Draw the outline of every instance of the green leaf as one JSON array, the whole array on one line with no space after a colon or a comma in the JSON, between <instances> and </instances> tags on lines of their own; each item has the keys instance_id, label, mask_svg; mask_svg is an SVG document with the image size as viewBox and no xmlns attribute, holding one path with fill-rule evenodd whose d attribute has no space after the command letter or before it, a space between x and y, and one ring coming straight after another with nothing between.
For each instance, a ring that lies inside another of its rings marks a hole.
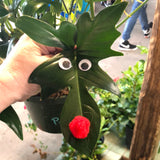
<instances>
[{"instance_id":1,"label":"green leaf","mask_svg":"<svg viewBox=\"0 0 160 160\"><path fill-rule=\"evenodd\" d=\"M29 81L31 83L36 83L40 84L42 88L42 92L41 94L42 98L46 98L53 93L57 92L58 90L62 89L70 84L70 82L74 76L74 72L72 67L70 70L64 70L60 69L59 65L58 63L60 58L65 57L61 54L58 54L52 58L48 61L47 61L41 65L35 70L34 71L31 75ZM38 76L38 80L37 78ZM54 76L55 75L57 76ZM45 83L46 82L48 83Z\"/></svg>"},{"instance_id":2,"label":"green leaf","mask_svg":"<svg viewBox=\"0 0 160 160\"><path fill-rule=\"evenodd\" d=\"M87 72L79 72L79 75L83 81L87 86L93 86L103 89L107 90L119 96L120 94L120 92L117 86L113 81L112 78L110 78L108 74L101 69L98 64L98 60L97 59L92 57L91 59L90 57L90 59L92 63L92 68Z\"/></svg>"},{"instance_id":3,"label":"green leaf","mask_svg":"<svg viewBox=\"0 0 160 160\"><path fill-rule=\"evenodd\" d=\"M112 4L115 5L119 3L121 3L121 0L114 0L116 1Z\"/></svg>"},{"instance_id":4,"label":"green leaf","mask_svg":"<svg viewBox=\"0 0 160 160\"><path fill-rule=\"evenodd\" d=\"M13 0L12 3L12 10L16 10L21 2L21 0Z\"/></svg>"},{"instance_id":5,"label":"green leaf","mask_svg":"<svg viewBox=\"0 0 160 160\"><path fill-rule=\"evenodd\" d=\"M55 30L53 27L46 23L42 21L34 19L34 18L27 16L21 16L17 21L16 26L29 36L34 40L38 42L48 46L64 48L64 45L68 47L72 47L73 48L75 43L76 29L76 27L72 24L68 22L62 22L61 26L60 26L59 30ZM30 29L31 27L32 29L32 30Z\"/></svg>"},{"instance_id":6,"label":"green leaf","mask_svg":"<svg viewBox=\"0 0 160 160\"><path fill-rule=\"evenodd\" d=\"M115 28L115 25L118 21L121 15L127 4L124 2L114 6L107 8L103 10L95 17L93 21L91 19L89 15L89 13L84 13L79 19L77 25L78 34L77 37L77 44L80 54L97 57L103 59L101 58L106 58L111 56L115 56L122 55L122 53L117 52L110 49L111 46L115 40L120 34Z\"/></svg>"},{"instance_id":7,"label":"green leaf","mask_svg":"<svg viewBox=\"0 0 160 160\"><path fill-rule=\"evenodd\" d=\"M46 4L45 2L38 2L38 3L34 1L29 1L27 5L24 7L23 14L27 15L31 15L35 14L36 11L40 9L40 8Z\"/></svg>"},{"instance_id":8,"label":"green leaf","mask_svg":"<svg viewBox=\"0 0 160 160\"><path fill-rule=\"evenodd\" d=\"M31 0L29 1L28 1L26 6L24 7L24 11L23 13L28 15L32 15L36 13L40 14L45 12L49 13L50 8L49 7L48 5L50 4L53 9L52 12L52 14L54 9L54 13L59 14L62 10L62 2L58 0L50 1L52 0Z\"/></svg>"},{"instance_id":9,"label":"green leaf","mask_svg":"<svg viewBox=\"0 0 160 160\"><path fill-rule=\"evenodd\" d=\"M59 0L53 0L55 1L47 0L36 0L38 1L30 0L32 1L28 1L27 5L24 7L23 14L27 15L31 15L32 16L36 14L38 14L43 17L43 16L47 11L47 13L51 13L53 16L53 13L58 14L62 11L62 2L59 2ZM53 9L52 8L52 12L48 11L51 10L51 7L50 9L48 5L50 4Z\"/></svg>"},{"instance_id":10,"label":"green leaf","mask_svg":"<svg viewBox=\"0 0 160 160\"><path fill-rule=\"evenodd\" d=\"M55 0L50 4L53 6L54 10L57 14L61 14L60 13L62 10L62 1L56 0Z\"/></svg>"},{"instance_id":11,"label":"green leaf","mask_svg":"<svg viewBox=\"0 0 160 160\"><path fill-rule=\"evenodd\" d=\"M64 137L69 144L76 149L81 153L91 157L92 153L94 149L98 138L100 126L100 113L97 105L90 95L89 95L87 90L86 89L84 85L83 87L83 82L80 81L76 83L74 82L73 87L69 94L67 98L61 114L60 123L62 132L64 136ZM86 117L90 120L91 124L90 128L90 132L86 139L76 139L71 133L69 129L69 124L74 117L78 115L80 115Z\"/></svg>"},{"instance_id":12,"label":"green leaf","mask_svg":"<svg viewBox=\"0 0 160 160\"><path fill-rule=\"evenodd\" d=\"M48 46L64 48L64 46L54 35L55 29L51 26L43 21L37 20L28 16L23 16L19 18L18 19L16 23L16 27L20 28L21 30L34 40L40 43Z\"/></svg>"},{"instance_id":13,"label":"green leaf","mask_svg":"<svg viewBox=\"0 0 160 160\"><path fill-rule=\"evenodd\" d=\"M4 44L0 44L0 57L2 58L6 58L7 51L8 47L8 42Z\"/></svg>"},{"instance_id":14,"label":"green leaf","mask_svg":"<svg viewBox=\"0 0 160 160\"><path fill-rule=\"evenodd\" d=\"M9 14L9 11L4 8L4 7L0 5L0 18L1 18Z\"/></svg>"},{"instance_id":15,"label":"green leaf","mask_svg":"<svg viewBox=\"0 0 160 160\"><path fill-rule=\"evenodd\" d=\"M76 26L71 23L70 23L66 21L64 21L63 23L62 21L60 28L54 32L54 34L66 47L71 49L73 55L73 50L75 45L77 30Z\"/></svg>"},{"instance_id":16,"label":"green leaf","mask_svg":"<svg viewBox=\"0 0 160 160\"><path fill-rule=\"evenodd\" d=\"M22 141L23 139L23 137L22 126L17 114L11 106L8 107L8 108L3 111L0 115L0 120L7 124L8 126L8 128L9 126Z\"/></svg>"}]
</instances>

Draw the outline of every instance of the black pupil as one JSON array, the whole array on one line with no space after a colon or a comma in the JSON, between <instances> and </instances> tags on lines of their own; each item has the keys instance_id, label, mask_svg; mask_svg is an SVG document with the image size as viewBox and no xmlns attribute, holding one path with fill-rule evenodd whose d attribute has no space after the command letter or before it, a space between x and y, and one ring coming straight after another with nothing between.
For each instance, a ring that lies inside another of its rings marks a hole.
<instances>
[{"instance_id":1,"label":"black pupil","mask_svg":"<svg viewBox=\"0 0 160 160\"><path fill-rule=\"evenodd\" d=\"M68 61L64 61L63 64L64 69L65 68L69 68L70 66L70 62Z\"/></svg>"},{"instance_id":2,"label":"black pupil","mask_svg":"<svg viewBox=\"0 0 160 160\"><path fill-rule=\"evenodd\" d=\"M87 63L83 63L81 66L81 67L83 70L87 70L89 66Z\"/></svg>"}]
</instances>

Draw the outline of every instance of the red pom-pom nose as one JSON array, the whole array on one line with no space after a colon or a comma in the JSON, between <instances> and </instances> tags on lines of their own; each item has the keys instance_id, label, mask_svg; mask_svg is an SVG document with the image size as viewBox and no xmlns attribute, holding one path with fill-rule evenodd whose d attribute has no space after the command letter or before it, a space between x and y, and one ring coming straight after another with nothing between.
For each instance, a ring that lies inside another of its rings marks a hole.
<instances>
[{"instance_id":1,"label":"red pom-pom nose","mask_svg":"<svg viewBox=\"0 0 160 160\"><path fill-rule=\"evenodd\" d=\"M90 122L86 117L80 116L76 116L69 124L69 128L74 137L78 139L83 139L87 137L89 133L90 127Z\"/></svg>"}]
</instances>

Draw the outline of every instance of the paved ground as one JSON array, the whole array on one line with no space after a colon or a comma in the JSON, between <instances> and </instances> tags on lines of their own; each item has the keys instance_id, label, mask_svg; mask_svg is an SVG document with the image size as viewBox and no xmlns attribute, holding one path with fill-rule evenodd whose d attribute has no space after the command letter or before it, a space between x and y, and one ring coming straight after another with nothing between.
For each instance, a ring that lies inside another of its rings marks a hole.
<instances>
[{"instance_id":1,"label":"paved ground","mask_svg":"<svg viewBox=\"0 0 160 160\"><path fill-rule=\"evenodd\" d=\"M45 132L38 130L37 134L38 132L37 140L33 140L35 136L31 133L27 131L27 130L24 126L27 121L28 121L27 114L27 110L23 110L23 103L16 103L14 106L22 122L23 128L24 137L24 141L19 140L13 132L5 125L1 122L0 123L0 160L40 160L40 157L38 153L33 154L34 148L34 144L39 149L40 145L39 141L45 143L43 144L49 146L48 147L46 151L48 154L49 152L47 160L54 160L59 154L59 149L61 145L62 141L62 135L60 134L49 134ZM146 59L146 55L141 55L139 50L132 52L124 52L124 56L105 59L100 62L100 66L106 71L107 71L110 76L114 78L120 76L122 76L121 72L127 69L129 65L133 66L138 60L142 59ZM128 152L125 147L124 144L122 147L118 147L118 148L123 151L119 152L118 152L117 146L121 146L120 141L121 140L115 140L119 143L115 145L115 141L112 141L116 139L113 134L110 138L110 140L108 140L109 144L109 150L106 151L106 160L118 160L122 153L123 154L128 154ZM149 43L149 39L144 39L140 26L139 22L137 22L137 23L132 34L132 37L130 41L132 43L148 47ZM152 21L154 13L156 0L151 0L153 1L149 1L148 11L147 9L149 21ZM115 41L111 49L118 50L118 44L120 37ZM101 3L96 3L96 12L104 8L99 4ZM123 31L124 25L117 29L121 32ZM128 12L131 5L130 3L127 10Z\"/></svg>"}]
</instances>

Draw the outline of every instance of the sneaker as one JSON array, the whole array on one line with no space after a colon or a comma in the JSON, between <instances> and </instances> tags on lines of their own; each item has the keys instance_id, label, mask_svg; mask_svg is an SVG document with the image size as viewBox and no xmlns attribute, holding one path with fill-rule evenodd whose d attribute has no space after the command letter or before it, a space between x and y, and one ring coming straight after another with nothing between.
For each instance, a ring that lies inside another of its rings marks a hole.
<instances>
[{"instance_id":1,"label":"sneaker","mask_svg":"<svg viewBox=\"0 0 160 160\"><path fill-rule=\"evenodd\" d=\"M129 43L130 42L126 40L124 41L123 42L119 44L119 50L129 51L134 50L138 49L137 48L137 46Z\"/></svg>"},{"instance_id":2,"label":"sneaker","mask_svg":"<svg viewBox=\"0 0 160 160\"><path fill-rule=\"evenodd\" d=\"M112 5L112 3L110 2L106 2L105 5L105 7L108 7Z\"/></svg>"},{"instance_id":3,"label":"sneaker","mask_svg":"<svg viewBox=\"0 0 160 160\"><path fill-rule=\"evenodd\" d=\"M111 0L112 5L115 1L116 0Z\"/></svg>"},{"instance_id":4,"label":"sneaker","mask_svg":"<svg viewBox=\"0 0 160 160\"><path fill-rule=\"evenodd\" d=\"M108 7L112 5L112 3L105 1L101 1L101 5L107 7Z\"/></svg>"},{"instance_id":5,"label":"sneaker","mask_svg":"<svg viewBox=\"0 0 160 160\"><path fill-rule=\"evenodd\" d=\"M104 6L105 6L106 1L101 1L101 5Z\"/></svg>"},{"instance_id":6,"label":"sneaker","mask_svg":"<svg viewBox=\"0 0 160 160\"><path fill-rule=\"evenodd\" d=\"M148 24L150 29L151 27L152 29L153 23L153 22L151 22Z\"/></svg>"},{"instance_id":7,"label":"sneaker","mask_svg":"<svg viewBox=\"0 0 160 160\"><path fill-rule=\"evenodd\" d=\"M143 30L144 36L145 38L149 38L150 36L150 28L146 30Z\"/></svg>"},{"instance_id":8,"label":"sneaker","mask_svg":"<svg viewBox=\"0 0 160 160\"><path fill-rule=\"evenodd\" d=\"M147 25L149 25L149 28L147 30L143 30L144 36L145 38L149 38L150 36L150 28L152 28L153 24L153 22L151 22Z\"/></svg>"}]
</instances>

